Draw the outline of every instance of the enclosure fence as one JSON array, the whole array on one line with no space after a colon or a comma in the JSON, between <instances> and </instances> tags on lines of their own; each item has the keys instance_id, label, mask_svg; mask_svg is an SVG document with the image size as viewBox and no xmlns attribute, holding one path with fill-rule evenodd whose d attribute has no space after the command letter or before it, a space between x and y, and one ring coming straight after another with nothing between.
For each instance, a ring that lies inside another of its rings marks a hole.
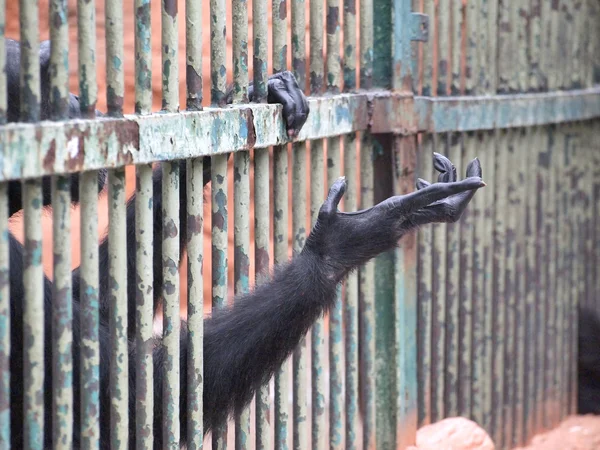
<instances>
[{"instance_id":1,"label":"enclosure fence","mask_svg":"<svg viewBox=\"0 0 600 450\"><path fill-rule=\"evenodd\" d=\"M403 238L397 250L379 257L343 282L334 310L317 322L291 358L257 394L253 405L210 437L212 448L261 449L394 449L414 444L417 427L451 416L465 415L483 426L502 450L520 445L575 411L577 304L600 308L600 26L600 6L597 1L420 0L251 0L213 0L135 0L129 28L122 0L104 1L105 57L96 50L97 6L95 0L50 0L51 72L51 120L40 122L39 6L36 0L20 0L21 76L21 120L7 124L6 70L0 70L0 446L10 448L11 378L24 377L25 448L44 448L44 305L42 251L42 177L52 176L53 258L53 448L72 448L74 408L81 410L81 448L98 448L99 396L111 395L111 447L128 448L128 395L136 395L136 448L151 448L154 405L151 341L154 331L152 281L152 163L162 162L163 214L171 232L163 235L162 337L166 349L162 428L164 448L177 448L184 439L189 450L203 447L203 332L204 302L221 309L231 300L227 264L234 263L234 293L248 292L257 276L301 250L329 185L342 173L349 179L343 210L366 208L390 196L413 191L417 176L433 181L432 151L447 155L463 178L467 162L478 156L487 186L476 194L460 223L429 226ZM24 373L10 373L9 181L22 180L24 241ZM99 392L99 277L97 176L102 168L108 168L110 328L111 338L111 392ZM135 393L128 393L126 206L126 166L135 165L137 295ZM278 105L267 104L268 66L275 72L290 68L309 97L310 115L296 140L290 144ZM188 324L187 437L180 434L179 318L181 309L179 232L187 226L187 281L185 302ZM81 316L73 316L70 173L80 173ZM80 118L68 120L68 13L76 11ZM152 109L152 33L161 28L162 109ZM210 107L203 106L203 34L210 33ZM95 118L100 62L105 60L106 117ZM211 157L210 217L203 216L203 157ZM5 0L0 0L0 67L6 64L4 31L9 21ZM124 61L135 58L135 93L125 90ZM74 404L72 373L76 358L80 372L81 404ZM180 189L186 185L188 223L179 222ZM74 323L81 328L82 349L75 354L71 346ZM204 225L211 221L211 259L204 255ZM227 74L233 78L233 106L225 107ZM226 21L231 13L232 60L228 60ZM135 34L135 54L124 52L124 36ZM123 114L123 101L135 94L135 114ZM249 68L253 77L254 103L248 103ZM151 8L161 8L161 23L151 23ZM180 105L180 79L186 82L186 104ZM234 151L232 193L227 154ZM204 299L204 283L212 283L212 299ZM186 176L181 178L177 161L186 159ZM212 281L199 276L210 264ZM185 58L179 54L179 41L185 39ZM231 262L229 236L233 236L234 258Z\"/></svg>"}]
</instances>

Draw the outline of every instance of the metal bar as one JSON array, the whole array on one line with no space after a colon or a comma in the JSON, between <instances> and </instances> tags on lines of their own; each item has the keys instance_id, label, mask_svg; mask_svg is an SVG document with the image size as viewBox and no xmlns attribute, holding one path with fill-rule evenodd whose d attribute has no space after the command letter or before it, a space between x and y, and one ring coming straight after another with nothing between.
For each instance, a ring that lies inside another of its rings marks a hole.
<instances>
[{"instance_id":1,"label":"metal bar","mask_svg":"<svg viewBox=\"0 0 600 450\"><path fill-rule=\"evenodd\" d=\"M228 254L228 198L227 155L216 155L211 158L211 186L212 238L211 242L212 246L212 309L227 307L228 299L228 284L227 280ZM227 422L216 428L212 434L212 449L217 450L225 450L227 446Z\"/></svg>"},{"instance_id":2,"label":"metal bar","mask_svg":"<svg viewBox=\"0 0 600 450\"><path fill-rule=\"evenodd\" d=\"M202 109L203 95L203 25L203 6L202 2L191 0L186 0L185 7L186 39L186 83L187 97L186 106L187 110L198 111ZM192 420L197 420L198 418Z\"/></svg>"},{"instance_id":3,"label":"metal bar","mask_svg":"<svg viewBox=\"0 0 600 450\"><path fill-rule=\"evenodd\" d=\"M0 127L0 144L4 146L4 156L0 161L0 181L74 172L158 161L168 161L282 144L289 141L279 110L281 105L252 104L224 109L206 108L202 111L168 113L97 120L72 120L57 124L53 122L29 123L13 123ZM589 120L600 116L600 86L588 89L513 96L463 97L434 98L417 96L412 100L404 94L345 94L309 99L310 114L296 141L311 140L339 136L353 132L367 130L372 121L372 129L378 133L399 132L405 133L426 132L436 133L514 128L565 122ZM110 142L119 142L123 149L118 152L108 152ZM55 147L53 163L46 156ZM224 133L209 133L215 127ZM32 142L24 149L20 142ZM369 101L373 109L369 112Z\"/></svg>"},{"instance_id":4,"label":"metal bar","mask_svg":"<svg viewBox=\"0 0 600 450\"><path fill-rule=\"evenodd\" d=\"M8 188L7 183L1 183L0 188L0 272L0 276L3 281L0 285L0 419L0 449L5 450L10 449L11 430L10 411L10 388L11 384L10 367L11 342L10 287L10 263L8 219L9 221ZM2 15L4 5L0 5L0 15ZM0 43L0 51L4 50Z\"/></svg>"},{"instance_id":5,"label":"metal bar","mask_svg":"<svg viewBox=\"0 0 600 450\"><path fill-rule=\"evenodd\" d=\"M203 367L204 298L203 294L204 284L203 272L204 257L203 253L204 245L204 231L203 226L204 216L203 201L204 185L203 158L196 158L187 161L187 246L188 258L187 277L188 281L187 314L188 339L187 394L187 415L188 419L187 430L187 446L189 450L203 449Z\"/></svg>"},{"instance_id":6,"label":"metal bar","mask_svg":"<svg viewBox=\"0 0 600 450\"><path fill-rule=\"evenodd\" d=\"M233 103L248 103L248 4L247 0L232 0L232 22L233 28L232 39L233 61Z\"/></svg>"},{"instance_id":7,"label":"metal bar","mask_svg":"<svg viewBox=\"0 0 600 450\"><path fill-rule=\"evenodd\" d=\"M269 175L270 157L268 149L255 149L254 154L254 217L255 263L255 281L258 285L262 277L269 273L270 259L269 249L270 245L270 213L269 209L270 196ZM271 449L272 433L270 418L271 409L269 383L267 383L258 390L256 397L256 450L263 450Z\"/></svg>"},{"instance_id":8,"label":"metal bar","mask_svg":"<svg viewBox=\"0 0 600 450\"><path fill-rule=\"evenodd\" d=\"M24 269L23 278L25 301L23 317L24 333L23 340L25 348L23 366L24 388L24 448L42 448L44 440L44 334L38 331L44 329L44 308L43 269L41 260L42 248L41 209L42 201L42 187L40 179L23 181L23 219L25 235L24 250ZM20 65L20 120L27 122L37 122L40 118L40 79L38 21L38 2L21 0L19 9L20 21L21 60Z\"/></svg>"},{"instance_id":9,"label":"metal bar","mask_svg":"<svg viewBox=\"0 0 600 450\"><path fill-rule=\"evenodd\" d=\"M289 245L288 236L288 156L287 147L279 145L273 148L274 166L274 212L274 264L283 264L289 260L288 249ZM275 449L280 450L286 450L290 447L288 422L290 415L288 398L290 365L289 359L280 367L275 376ZM287 3L283 0L272 0L272 46L272 62L273 72L277 73L287 69ZM293 388L294 440L297 427L295 422L297 403L297 393ZM301 403L306 412L306 400ZM305 412L301 417L306 421ZM286 141L281 141L274 144L281 144ZM305 435L307 430L303 430Z\"/></svg>"},{"instance_id":10,"label":"metal bar","mask_svg":"<svg viewBox=\"0 0 600 450\"><path fill-rule=\"evenodd\" d=\"M362 402L363 422L363 449L369 449L375 448L376 431L375 426L375 340L375 311L374 296L375 290L374 261L370 261L359 270L360 281L359 290L359 330L360 386ZM360 145L360 209L365 209L373 206L374 202L373 144L371 136L366 133L362 135Z\"/></svg>"},{"instance_id":11,"label":"metal bar","mask_svg":"<svg viewBox=\"0 0 600 450\"><path fill-rule=\"evenodd\" d=\"M135 412L136 428L136 448L141 450L152 446L154 441L153 413L154 409L153 334L154 305L152 252L147 251L153 246L153 193L152 164L136 166L135 226L136 230L136 320L135 326L136 348L135 374L136 402ZM136 0L135 5L136 14L135 39L135 106L137 114L147 114L151 112L152 103L151 42L151 0Z\"/></svg>"},{"instance_id":12,"label":"metal bar","mask_svg":"<svg viewBox=\"0 0 600 450\"><path fill-rule=\"evenodd\" d=\"M250 156L248 151L234 153L234 283L235 296L246 294L249 291L250 245L250 209ZM239 450L246 450L250 444L250 408L246 407L236 418L235 429L235 448Z\"/></svg>"},{"instance_id":13,"label":"metal bar","mask_svg":"<svg viewBox=\"0 0 600 450\"><path fill-rule=\"evenodd\" d=\"M52 442L55 449L69 449L73 443L73 358L72 354L73 326L71 259L71 225L70 220L71 198L70 191L71 185L69 177L59 176L52 177L53 242L52 329L52 407L54 411L52 422ZM55 120L65 120L68 116L69 93L68 88L68 42L67 3L63 0L52 0L49 6L49 14L53 19L50 23L51 52L50 59L50 117Z\"/></svg>"},{"instance_id":14,"label":"metal bar","mask_svg":"<svg viewBox=\"0 0 600 450\"><path fill-rule=\"evenodd\" d=\"M253 101L265 103L267 99L267 90L268 76L267 72L268 50L267 42L268 38L267 5L267 0L253 0L252 5L253 35L253 80L254 96Z\"/></svg>"},{"instance_id":15,"label":"metal bar","mask_svg":"<svg viewBox=\"0 0 600 450\"><path fill-rule=\"evenodd\" d=\"M216 106L224 106L226 102L226 76L227 72L226 67L226 4L225 0L210 0L210 15L211 19L210 23L211 75L211 105Z\"/></svg>"},{"instance_id":16,"label":"metal bar","mask_svg":"<svg viewBox=\"0 0 600 450\"><path fill-rule=\"evenodd\" d=\"M0 34L0 125L5 124L7 119L7 103L8 99L6 69L6 43L4 30L6 25L6 0L0 0L0 30L3 30ZM0 435L4 436L4 432L0 432ZM6 425L2 428L10 426Z\"/></svg>"},{"instance_id":17,"label":"metal bar","mask_svg":"<svg viewBox=\"0 0 600 450\"><path fill-rule=\"evenodd\" d=\"M273 217L274 265L283 264L288 261L288 187L288 155L286 147L275 147L273 151L273 194L274 198ZM286 450L290 447L288 422L290 418L288 395L289 389L289 361L286 361L275 374L275 450Z\"/></svg>"},{"instance_id":18,"label":"metal bar","mask_svg":"<svg viewBox=\"0 0 600 450\"><path fill-rule=\"evenodd\" d=\"M329 446L330 450L348 448L344 443L345 432L344 427L344 398L343 394L344 382L344 367L343 310L342 287L338 285L337 298L329 313ZM313 376L313 398L320 401L313 409L313 449L322 449L326 447L325 422L325 389L326 381L324 366L318 367L313 366L313 373L319 373L319 378ZM336 179L341 175L341 140L337 138L327 140L327 186L331 186ZM322 202L322 195L318 199ZM331 14L331 7L328 13Z\"/></svg>"},{"instance_id":19,"label":"metal bar","mask_svg":"<svg viewBox=\"0 0 600 450\"><path fill-rule=\"evenodd\" d=\"M373 53L374 39L373 0L359 0L359 13L360 17L359 40L359 59L360 69L359 84L361 89L371 89L373 82ZM312 34L311 32L311 55L312 53ZM312 66L312 55L311 57L311 68ZM312 23L312 13L311 15L311 25ZM312 12L312 4L311 9Z\"/></svg>"}]
</instances>

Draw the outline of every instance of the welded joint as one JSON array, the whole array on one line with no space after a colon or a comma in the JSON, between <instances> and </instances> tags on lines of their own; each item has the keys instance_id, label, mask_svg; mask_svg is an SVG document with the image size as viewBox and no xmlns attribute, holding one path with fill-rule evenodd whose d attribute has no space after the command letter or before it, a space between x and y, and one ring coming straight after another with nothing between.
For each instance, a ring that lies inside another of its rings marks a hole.
<instances>
[{"instance_id":1,"label":"welded joint","mask_svg":"<svg viewBox=\"0 0 600 450\"><path fill-rule=\"evenodd\" d=\"M427 42L429 37L429 16L425 14L419 13L411 13L409 17L408 23L409 27L409 36L411 41Z\"/></svg>"}]
</instances>

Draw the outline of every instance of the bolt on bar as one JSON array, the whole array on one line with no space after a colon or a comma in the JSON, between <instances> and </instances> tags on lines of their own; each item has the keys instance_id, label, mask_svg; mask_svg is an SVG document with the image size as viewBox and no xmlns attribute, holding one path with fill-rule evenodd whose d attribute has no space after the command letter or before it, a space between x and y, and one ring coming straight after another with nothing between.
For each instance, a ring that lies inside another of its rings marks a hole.
<instances>
[{"instance_id":1,"label":"bolt on bar","mask_svg":"<svg viewBox=\"0 0 600 450\"><path fill-rule=\"evenodd\" d=\"M203 156L186 161L187 189L187 252L188 256L187 277L187 327L188 331L187 380L187 446L189 450L198 450L203 448L204 431L203 426L203 344L204 323L203 268L204 233L203 224L204 219L203 198L204 185L203 164ZM202 110L203 89L202 66L203 56L202 41L202 3L192 0L186 0L186 68L187 110Z\"/></svg>"},{"instance_id":2,"label":"bolt on bar","mask_svg":"<svg viewBox=\"0 0 600 450\"><path fill-rule=\"evenodd\" d=\"M71 225L70 208L71 210L70 176L52 176L53 248L52 331L52 379L53 401L52 440L55 449L72 447L73 427L73 359L72 355L73 327L71 248L70 243ZM50 23L51 52L50 69L50 87L52 94L50 100L50 117L55 120L63 120L68 118L68 101L69 97L68 80L68 13L66 0L52 0L50 4L50 15L53 19Z\"/></svg>"},{"instance_id":3,"label":"bolt on bar","mask_svg":"<svg viewBox=\"0 0 600 450\"><path fill-rule=\"evenodd\" d=\"M23 341L25 346L23 370L24 384L24 445L26 449L42 447L44 440L44 335L38 331L44 329L44 277L41 259L42 249L41 211L42 199L42 188L41 179L23 180L23 207L25 239L24 246L24 266L23 281L25 293L24 315L23 319L24 331ZM36 1L21 0L19 9L21 37L20 86L21 94L20 117L23 122L37 122L40 118L40 84L38 8Z\"/></svg>"},{"instance_id":4,"label":"bolt on bar","mask_svg":"<svg viewBox=\"0 0 600 450\"><path fill-rule=\"evenodd\" d=\"M111 343L110 378L111 408L110 407L111 444L113 448L126 449L128 445L129 415L123 412L128 411L128 384L129 370L128 366L127 299L127 273L126 256L123 251L126 245L125 178L124 167L108 171L109 225L108 249L109 253L109 273L108 288L110 301L110 338ZM122 116L124 90L123 55L123 5L121 0L108 0L105 7L106 23L107 99L108 115L118 117Z\"/></svg>"},{"instance_id":5,"label":"bolt on bar","mask_svg":"<svg viewBox=\"0 0 600 450\"><path fill-rule=\"evenodd\" d=\"M273 147L273 163L274 227L273 231L274 237L274 261L275 265L286 263L289 259L288 254L288 160L287 145ZM275 450L286 450L290 447L288 422L290 417L288 397L288 392L290 363L289 359L280 367L275 376ZM285 0L272 0L272 56L273 72L276 73L287 70L287 5ZM296 424L294 419L294 433L296 433ZM294 394L294 414L295 412L295 392Z\"/></svg>"}]
</instances>

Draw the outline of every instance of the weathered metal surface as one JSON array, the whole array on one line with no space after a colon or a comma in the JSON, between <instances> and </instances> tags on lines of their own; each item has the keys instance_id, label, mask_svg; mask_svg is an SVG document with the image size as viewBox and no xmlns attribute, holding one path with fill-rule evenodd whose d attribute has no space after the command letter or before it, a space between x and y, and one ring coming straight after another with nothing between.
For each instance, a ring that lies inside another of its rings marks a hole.
<instances>
[{"instance_id":1,"label":"weathered metal surface","mask_svg":"<svg viewBox=\"0 0 600 450\"><path fill-rule=\"evenodd\" d=\"M288 155L286 147L274 147L273 152L273 229L274 253L274 265L282 264L288 261L288 163ZM274 410L275 414L275 450L286 450L290 448L291 417L288 398L290 365L287 360L275 374L274 386L275 390ZM307 420L305 415L302 420Z\"/></svg>"},{"instance_id":2,"label":"weathered metal surface","mask_svg":"<svg viewBox=\"0 0 600 450\"><path fill-rule=\"evenodd\" d=\"M81 449L98 449L100 432L99 427L99 389L100 385L99 368L100 363L99 334L99 267L98 234L98 209L97 205L98 185L98 171L90 171L81 173L79 180L80 185L79 196L81 204L80 227L81 251L80 278L80 290L81 308L80 317L74 319L80 321L81 331L81 350L77 356L80 360L80 380L81 404L76 406L80 408L81 420Z\"/></svg>"},{"instance_id":3,"label":"weathered metal surface","mask_svg":"<svg viewBox=\"0 0 600 450\"><path fill-rule=\"evenodd\" d=\"M163 328L162 344L165 350L163 366L162 406L163 410L162 437L162 444L164 448L170 448L174 450L180 446L180 416L179 407L180 389L180 305L179 272L180 251L179 247L180 237L180 176L178 163L164 163L161 168L162 172L162 259L163 281L162 291L163 309ZM172 104L167 99L167 104Z\"/></svg>"},{"instance_id":4,"label":"weathered metal surface","mask_svg":"<svg viewBox=\"0 0 600 450\"><path fill-rule=\"evenodd\" d=\"M250 271L250 155L248 151L234 153L234 284L234 291L236 296L242 295L249 292ZM236 419L235 430L235 449L240 450L245 450L249 448L250 442L250 411L249 407L243 410Z\"/></svg>"},{"instance_id":5,"label":"weathered metal surface","mask_svg":"<svg viewBox=\"0 0 600 450\"><path fill-rule=\"evenodd\" d=\"M343 313L342 286L338 286L337 299L329 313L329 450L348 448L344 444L344 399L343 395L344 381L344 364ZM341 176L341 140L337 138L327 139L327 186L331 186L335 180ZM317 409L313 408L313 449L323 449L326 445L326 439L325 426L326 422L324 405L317 404ZM313 388L318 391L313 394L313 398L324 399L326 381L323 367L319 367L320 378L313 378ZM316 199L324 200L322 195Z\"/></svg>"},{"instance_id":6,"label":"weathered metal surface","mask_svg":"<svg viewBox=\"0 0 600 450\"><path fill-rule=\"evenodd\" d=\"M256 0L252 2L253 38L253 76L254 102L266 102L267 96L267 88L268 76L267 72L268 50L267 42L268 38L267 7L267 0Z\"/></svg>"},{"instance_id":7,"label":"weathered metal surface","mask_svg":"<svg viewBox=\"0 0 600 450\"><path fill-rule=\"evenodd\" d=\"M1 226L0 237L0 276L2 281L0 284L0 448L7 450L10 448L11 427L10 412L10 384L11 380L10 371L10 356L11 350L10 333L11 327L10 304L10 285L9 281L10 271L8 216L9 212L8 203L8 186L5 182L0 185L0 222Z\"/></svg>"},{"instance_id":8,"label":"weathered metal surface","mask_svg":"<svg viewBox=\"0 0 600 450\"><path fill-rule=\"evenodd\" d=\"M359 30L359 63L360 67L359 82L360 89L368 89L372 88L373 64L374 27L373 14L373 0L359 0L359 13L360 17ZM311 47L312 49L312 40Z\"/></svg>"},{"instance_id":9,"label":"weathered metal surface","mask_svg":"<svg viewBox=\"0 0 600 450\"><path fill-rule=\"evenodd\" d=\"M136 0L135 3L135 103L135 112L138 114L147 114L151 112L152 102L152 73L151 28L151 4L150 0Z\"/></svg>"},{"instance_id":10,"label":"weathered metal surface","mask_svg":"<svg viewBox=\"0 0 600 450\"><path fill-rule=\"evenodd\" d=\"M210 0L210 20L211 82L211 105L218 106L224 106L226 102L226 77L227 73L226 64L226 4L225 0Z\"/></svg>"},{"instance_id":11,"label":"weathered metal surface","mask_svg":"<svg viewBox=\"0 0 600 450\"><path fill-rule=\"evenodd\" d=\"M203 266L204 262L203 246L204 236L204 211L203 207L204 193L203 158L196 158L187 161L186 173L187 177L187 219L187 250L188 256L187 277L188 281L187 312L188 341L187 370L187 448L191 450L203 449L203 370L204 288Z\"/></svg>"},{"instance_id":12,"label":"weathered metal surface","mask_svg":"<svg viewBox=\"0 0 600 450\"><path fill-rule=\"evenodd\" d=\"M359 290L359 372L360 378L359 382L361 398L363 449L370 449L375 448L376 431L375 426L375 353L375 326L375 314L374 295L375 289L374 282L375 276L374 272L375 266L374 261L370 261L359 270L360 281ZM365 133L361 136L360 147L360 209L365 209L372 206L374 202L373 146L371 136Z\"/></svg>"},{"instance_id":13,"label":"weathered metal surface","mask_svg":"<svg viewBox=\"0 0 600 450\"><path fill-rule=\"evenodd\" d=\"M124 99L124 54L123 39L124 35L123 20L123 4L122 0L107 0L105 7L106 49L106 65L107 103L108 115L114 117L121 117Z\"/></svg>"},{"instance_id":14,"label":"weathered metal surface","mask_svg":"<svg viewBox=\"0 0 600 450\"><path fill-rule=\"evenodd\" d=\"M186 0L185 8L186 38L186 89L187 93L186 108L189 110L201 110L203 97L203 77L202 73L203 51L203 28L201 24L203 23L203 3L192 0Z\"/></svg>"},{"instance_id":15,"label":"weathered metal surface","mask_svg":"<svg viewBox=\"0 0 600 450\"><path fill-rule=\"evenodd\" d=\"M232 23L233 27L232 40L233 64L233 99L234 103L241 102L243 103L248 101L248 39L248 4L247 0L232 0Z\"/></svg>"},{"instance_id":16,"label":"weathered metal surface","mask_svg":"<svg viewBox=\"0 0 600 450\"><path fill-rule=\"evenodd\" d=\"M211 191L212 237L211 241L212 247L212 309L225 308L229 299L228 292L227 272L228 260L228 206L227 155L216 155L211 158ZM212 434L212 450L225 450L227 446L227 423L217 427Z\"/></svg>"},{"instance_id":17,"label":"weathered metal surface","mask_svg":"<svg viewBox=\"0 0 600 450\"><path fill-rule=\"evenodd\" d=\"M136 396L135 409L136 449L141 450L152 446L154 438L153 416L154 406L154 388L153 353L154 347L153 332L154 303L153 258L154 230L152 165L136 166L135 228L136 252L136 284L135 289L136 301L135 342L136 340L135 382Z\"/></svg>"},{"instance_id":18,"label":"weathered metal surface","mask_svg":"<svg viewBox=\"0 0 600 450\"><path fill-rule=\"evenodd\" d=\"M6 44L5 37L6 15L6 0L0 0L0 68L4 68L6 65ZM6 123L7 105L8 92L7 91L7 79L5 70L0 70L0 124ZM5 436L3 432L1 436ZM8 426L7 424L3 428Z\"/></svg>"},{"instance_id":19,"label":"weathered metal surface","mask_svg":"<svg viewBox=\"0 0 600 450\"><path fill-rule=\"evenodd\" d=\"M254 210L255 280L258 285L269 272L270 264L270 210L269 206L270 196L269 180L270 158L268 149L255 149L253 165L254 169ZM272 430L270 421L271 413L271 408L269 382L258 390L255 398L256 410L256 450L268 450L272 448Z\"/></svg>"},{"instance_id":20,"label":"weathered metal surface","mask_svg":"<svg viewBox=\"0 0 600 450\"><path fill-rule=\"evenodd\" d=\"M128 315L127 288L127 255L123 250L126 246L125 169L110 170L108 176L109 224L108 244L109 260L108 294L110 301L110 318L109 322L110 336L110 423L111 427L110 432L111 447L117 449L128 449L129 429L129 416L128 412L129 390L129 358L127 320Z\"/></svg>"}]
</instances>

